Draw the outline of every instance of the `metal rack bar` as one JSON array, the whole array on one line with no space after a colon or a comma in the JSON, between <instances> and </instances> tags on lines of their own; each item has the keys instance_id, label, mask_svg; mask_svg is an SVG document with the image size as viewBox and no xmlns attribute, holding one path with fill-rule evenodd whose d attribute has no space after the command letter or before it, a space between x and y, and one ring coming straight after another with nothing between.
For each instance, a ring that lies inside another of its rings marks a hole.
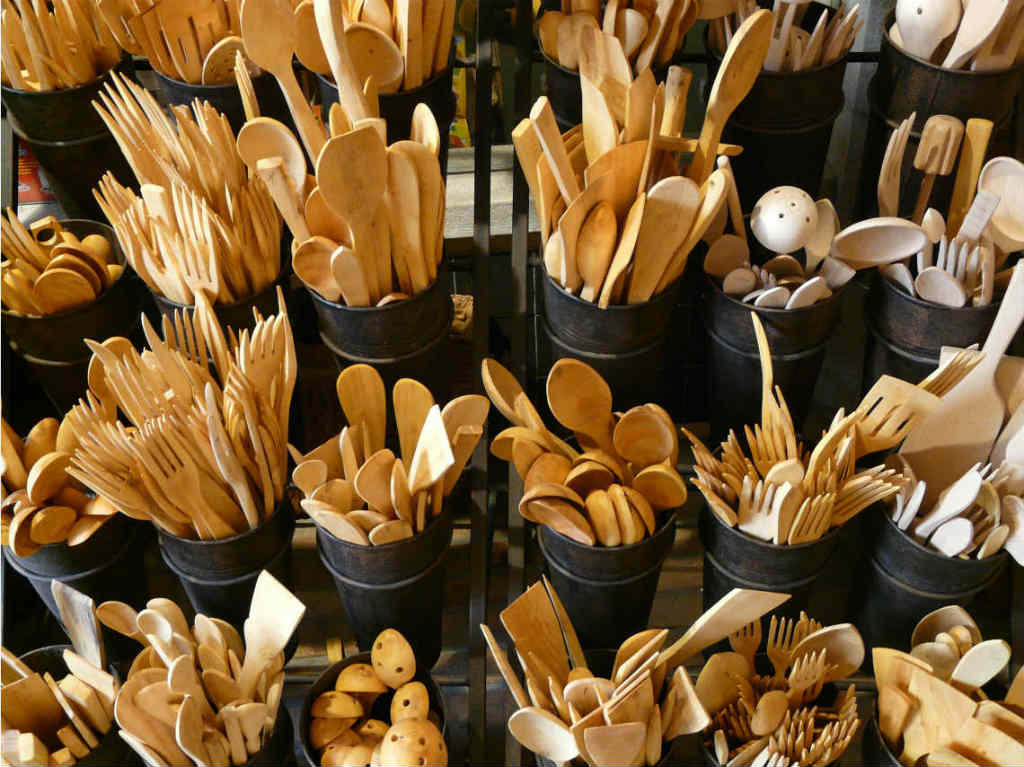
<instances>
[{"instance_id":1,"label":"metal rack bar","mask_svg":"<svg viewBox=\"0 0 1024 767\"><path fill-rule=\"evenodd\" d=\"M476 21L474 175L473 279L474 301L473 330L473 358L476 371L488 350L490 311L489 280L490 253L491 161L491 122L493 3L483 0L478 5ZM487 463L488 459L488 438L486 433L478 445L472 460L471 521L471 586L468 633L469 657L469 682L468 703L470 742L469 750L470 764L481 765L487 762L486 650L478 625L486 621L486 602L488 590L489 534ZM479 374L474 371L474 389L482 394L482 384Z\"/></svg>"}]
</instances>

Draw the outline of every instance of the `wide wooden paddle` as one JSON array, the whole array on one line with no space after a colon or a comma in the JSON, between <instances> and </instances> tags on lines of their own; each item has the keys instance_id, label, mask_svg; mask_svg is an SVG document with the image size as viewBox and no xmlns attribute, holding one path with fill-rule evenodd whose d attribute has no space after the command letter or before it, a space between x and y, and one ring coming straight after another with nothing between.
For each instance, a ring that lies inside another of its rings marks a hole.
<instances>
[{"instance_id":1,"label":"wide wooden paddle","mask_svg":"<svg viewBox=\"0 0 1024 767\"><path fill-rule=\"evenodd\" d=\"M631 304L647 302L657 290L660 279L671 262L676 251L686 238L701 203L700 191L696 183L685 177L675 176L660 180L648 192L633 259L633 271L627 294L627 302Z\"/></svg>"}]
</instances>

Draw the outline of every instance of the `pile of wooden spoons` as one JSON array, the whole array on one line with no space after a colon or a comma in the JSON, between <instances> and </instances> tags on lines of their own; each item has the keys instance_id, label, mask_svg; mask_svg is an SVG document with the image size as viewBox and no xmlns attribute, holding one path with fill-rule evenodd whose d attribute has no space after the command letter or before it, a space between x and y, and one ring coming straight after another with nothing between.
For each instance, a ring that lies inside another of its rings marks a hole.
<instances>
[{"instance_id":1,"label":"pile of wooden spoons","mask_svg":"<svg viewBox=\"0 0 1024 767\"><path fill-rule=\"evenodd\" d=\"M3 64L2 79L5 86L25 91L49 91L74 87L91 82L117 64L122 54L120 47L102 20L96 3L79 0L62 0L51 6L19 0L14 4L7 0L3 2L2 32L0 42Z\"/></svg>"},{"instance_id":2,"label":"pile of wooden spoons","mask_svg":"<svg viewBox=\"0 0 1024 767\"><path fill-rule=\"evenodd\" d=\"M376 92L385 93L414 90L449 68L455 22L456 0L394 0L370 0L363 2L318 3L313 0L303 0L294 9L297 30L296 53L301 63L310 70L322 75L333 75L338 84L341 103L353 120L366 116L347 90L349 83L360 85L372 77Z\"/></svg>"},{"instance_id":3,"label":"pile of wooden spoons","mask_svg":"<svg viewBox=\"0 0 1024 767\"><path fill-rule=\"evenodd\" d=\"M774 669L773 675L759 675L754 665L762 639L762 622L757 619L729 636L731 651L710 655L696 680L695 693L712 719L705 730L706 745L719 764L804 765L830 765L843 754L860 726L854 685L839 693L831 705L819 705L823 685L849 677L859 669L865 657L865 646L857 629L849 623L824 627L801 611L799 620L772 616L764 650Z\"/></svg>"},{"instance_id":4,"label":"pile of wooden spoons","mask_svg":"<svg viewBox=\"0 0 1024 767\"><path fill-rule=\"evenodd\" d=\"M890 515L900 529L906 531L921 543L947 556L954 557L984 559L1004 549L1019 563L1024 564L1024 485L1018 465L1006 459L996 468L977 464L938 494L938 500L928 507L924 501L928 494L927 482L917 480L909 463L898 453L890 458L891 465L898 465L905 480L897 494L890 499Z\"/></svg>"},{"instance_id":5,"label":"pile of wooden spoons","mask_svg":"<svg viewBox=\"0 0 1024 767\"><path fill-rule=\"evenodd\" d=\"M709 609L672 645L665 647L668 629L649 629L629 637L618 649L608 678L592 674L574 628L557 593L546 579L533 585L500 613L501 621L513 643L525 680L525 688L487 625L480 626L492 656L519 709L509 719L508 728L522 746L557 763L567 763L578 758L595 767L621 767L625 765L654 765L661 759L664 745L677 737L701 732L713 721L682 663L692 656L786 601L789 595L736 588Z\"/></svg>"},{"instance_id":6,"label":"pile of wooden spoons","mask_svg":"<svg viewBox=\"0 0 1024 767\"><path fill-rule=\"evenodd\" d=\"M715 80L699 140L680 138L691 74L681 67L671 67L667 82L658 87L648 67L633 80L628 70L615 76L600 53L608 36L591 26L583 27L584 43L580 62L584 123L561 136L548 100L542 97L513 132L513 140L539 214L545 266L552 279L569 292L604 308L613 303L642 303L663 291L683 273L690 250L703 238L713 240L725 230L725 204L737 235L744 232L739 198L727 159L717 155L736 152L718 143L726 120L753 84L770 39L770 12L753 14L737 32ZM678 154L693 153L684 177L677 174Z\"/></svg>"},{"instance_id":7,"label":"pile of wooden spoons","mask_svg":"<svg viewBox=\"0 0 1024 767\"><path fill-rule=\"evenodd\" d=\"M438 726L438 713L431 710L428 690L422 682L412 680L416 673L416 658L407 640L396 629L386 629L373 641L370 664L354 663L342 668L333 689L322 694L313 702L311 713L310 742L313 748L321 751L320 767L349 767L423 765L448 767L447 747ZM371 716L377 697L393 692L390 704L389 723Z\"/></svg>"},{"instance_id":8,"label":"pile of wooden spoons","mask_svg":"<svg viewBox=\"0 0 1024 767\"><path fill-rule=\"evenodd\" d=\"M808 22L809 31L803 27L804 16L810 4L808 0L794 0L790 2L783 1L775 4L773 11L775 18L772 43L764 65L765 70L777 72L796 72L826 66L845 56L852 46L865 21L859 17L859 3L850 8L842 4L830 15L828 10L823 8L813 26ZM736 29L753 13L759 9L755 0L739 0L733 12L709 23L709 45L720 54L725 51Z\"/></svg>"},{"instance_id":9,"label":"pile of wooden spoons","mask_svg":"<svg viewBox=\"0 0 1024 767\"><path fill-rule=\"evenodd\" d=\"M73 310L90 304L112 285L122 274L123 266L114 260L111 245L103 235L91 234L80 240L51 216L33 223L30 230L25 228L12 209L8 208L0 220L4 261L2 265L3 306L19 314L40 316Z\"/></svg>"},{"instance_id":10,"label":"pile of wooden spoons","mask_svg":"<svg viewBox=\"0 0 1024 767\"><path fill-rule=\"evenodd\" d=\"M90 376L90 389L68 415L77 438L67 472L128 516L150 520L172 535L208 540L226 538L258 526L274 513L287 481L287 439L290 403L297 372L295 350L283 297L278 291L279 314L265 319L259 317L254 329L230 334L230 347L208 301L200 292L194 313L175 313L173 324L165 315L162 340L143 315L142 323L150 348L141 354L126 339L99 344L87 339L100 368ZM115 420L116 407L132 425L132 429Z\"/></svg>"},{"instance_id":11,"label":"pile of wooden spoons","mask_svg":"<svg viewBox=\"0 0 1024 767\"><path fill-rule=\"evenodd\" d=\"M281 224L267 188L260 179L247 177L246 168L235 149L235 139L226 117L204 102L172 107L176 128L148 90L115 74L98 101L93 103L120 146L141 187L141 197L107 173L93 194L116 232L126 259L154 292L178 303L191 305L200 291L215 303L233 303L265 290L279 276Z\"/></svg>"},{"instance_id":12,"label":"pile of wooden spoons","mask_svg":"<svg viewBox=\"0 0 1024 767\"><path fill-rule=\"evenodd\" d=\"M65 472L71 458L71 453L57 449L58 422L50 417L36 424L22 441L5 422L0 421L3 429L3 483L5 496L0 504L2 511L3 545L9 545L18 557L26 557L35 553L41 546L64 542L69 546L76 546L86 541L116 513L117 509L102 497L92 497L82 492L83 486Z\"/></svg>"},{"instance_id":13,"label":"pile of wooden spoons","mask_svg":"<svg viewBox=\"0 0 1024 767\"><path fill-rule=\"evenodd\" d=\"M910 654L889 648L877 647L872 650L874 671L878 690L877 724L888 746L903 764L954 765L1018 765L1024 763L1024 670L1019 671L1002 701L991 699L980 689L1002 672L1010 661L1011 649L1008 643L1000 639L983 640L976 623L960 605L947 605L925 616L913 631Z\"/></svg>"},{"instance_id":14,"label":"pile of wooden spoons","mask_svg":"<svg viewBox=\"0 0 1024 767\"><path fill-rule=\"evenodd\" d=\"M974 71L986 71L1010 68L1024 56L1024 10L1019 3L989 0L969 10L964 6L945 0L922 2L918 0L898 0L895 7L895 22L889 30L889 40L912 55L947 69L969 68Z\"/></svg>"},{"instance_id":15,"label":"pile of wooden spoons","mask_svg":"<svg viewBox=\"0 0 1024 767\"><path fill-rule=\"evenodd\" d=\"M231 624L198 613L191 629L180 607L166 598L151 599L140 613L121 602L105 602L95 610L100 621L110 628L140 642L145 647L134 660L114 702L114 714L122 737L147 764L202 765L242 765L263 748L276 726L285 677L283 650L305 613L305 605L265 570L258 576L242 638Z\"/></svg>"},{"instance_id":16,"label":"pile of wooden spoons","mask_svg":"<svg viewBox=\"0 0 1024 767\"><path fill-rule=\"evenodd\" d=\"M262 178L293 235L292 266L307 287L327 300L354 307L381 306L419 294L435 283L443 256L445 187L438 158L440 144L437 123L428 105L420 103L414 111L414 140L401 140L387 146L385 122L376 115L350 123L339 106L331 111L331 137L311 159L316 168L316 180L306 178L306 159L299 144L285 125L268 118L249 119L238 134L237 150L253 174Z\"/></svg>"},{"instance_id":17,"label":"pile of wooden spoons","mask_svg":"<svg viewBox=\"0 0 1024 767\"><path fill-rule=\"evenodd\" d=\"M703 495L711 511L727 526L736 527L756 538L778 544L809 543L845 523L871 505L897 494L905 479L894 469L879 465L857 471L856 463L863 455L895 447L938 404L939 397L922 388L885 375L849 416L841 409L809 455L797 440L791 417L780 388L774 385L770 349L759 318L751 314L760 353L763 383L761 424L745 427L749 458L732 430L721 446L721 458L716 458L696 436L684 429L694 451L696 478L693 483ZM968 371L961 366L953 375L965 376Z\"/></svg>"},{"instance_id":18,"label":"pile of wooden spoons","mask_svg":"<svg viewBox=\"0 0 1024 767\"><path fill-rule=\"evenodd\" d=\"M490 358L481 365L485 388L495 406L515 424L497 435L491 445L492 455L512 463L525 483L519 510L525 519L545 525L581 544L606 546L631 545L654 533L660 525L659 512L681 506L686 500L686 486L675 467L678 456L678 434L669 414L657 404L639 405L622 414L612 413L612 394L606 382L593 368L578 360L565 357L554 364L547 379L548 406L563 427L573 430L583 453L576 450L547 430L536 410L511 373Z\"/></svg>"},{"instance_id":19,"label":"pile of wooden spoons","mask_svg":"<svg viewBox=\"0 0 1024 767\"><path fill-rule=\"evenodd\" d=\"M441 409L426 386L408 377L396 381L392 394L394 417L399 439L399 456L384 445L387 419L385 386L378 372L367 364L350 365L337 377L337 396L349 424L338 434L305 456L295 453L296 464L291 481L303 494L301 506L318 525L348 543L381 545L409 538L423 531L430 519L441 513L443 501L451 492L482 435L489 407L486 397L468 394L453 399Z\"/></svg>"},{"instance_id":20,"label":"pile of wooden spoons","mask_svg":"<svg viewBox=\"0 0 1024 767\"><path fill-rule=\"evenodd\" d=\"M672 0L660 4L635 2L621 3L617 0L604 4L603 11L599 0L563 0L560 10L547 10L536 22L536 32L542 49L547 57L567 69L580 71L583 57L595 55L607 61L607 68L617 76L620 72L629 79L631 71L638 73L651 68L664 69L681 47L687 34L698 18L700 4L694 0ZM586 29L600 32L601 50L595 51L583 33Z\"/></svg>"},{"instance_id":21,"label":"pile of wooden spoons","mask_svg":"<svg viewBox=\"0 0 1024 767\"><path fill-rule=\"evenodd\" d=\"M117 683L114 677L70 649L63 651L68 674L56 681L49 672L36 673L5 648L0 648L3 682L0 686L4 716L2 734L2 757L5 763L15 765L53 765L57 767L69 767L90 754L112 727Z\"/></svg>"}]
</instances>

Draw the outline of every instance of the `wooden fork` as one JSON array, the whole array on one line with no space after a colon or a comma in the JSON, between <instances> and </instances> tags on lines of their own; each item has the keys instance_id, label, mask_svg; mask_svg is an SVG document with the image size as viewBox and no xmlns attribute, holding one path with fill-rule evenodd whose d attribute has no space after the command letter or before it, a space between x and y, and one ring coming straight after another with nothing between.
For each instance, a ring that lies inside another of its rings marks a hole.
<instances>
[{"instance_id":1,"label":"wooden fork","mask_svg":"<svg viewBox=\"0 0 1024 767\"><path fill-rule=\"evenodd\" d=\"M754 659L762 639L762 627L759 619L751 622L729 636L729 642L733 651L742 655L748 659L752 672L754 668Z\"/></svg>"},{"instance_id":2,"label":"wooden fork","mask_svg":"<svg viewBox=\"0 0 1024 767\"><path fill-rule=\"evenodd\" d=\"M826 670L826 648L816 653L807 653L796 660L788 676L789 687L788 696L791 707L798 707L816 699L820 695Z\"/></svg>"}]
</instances>

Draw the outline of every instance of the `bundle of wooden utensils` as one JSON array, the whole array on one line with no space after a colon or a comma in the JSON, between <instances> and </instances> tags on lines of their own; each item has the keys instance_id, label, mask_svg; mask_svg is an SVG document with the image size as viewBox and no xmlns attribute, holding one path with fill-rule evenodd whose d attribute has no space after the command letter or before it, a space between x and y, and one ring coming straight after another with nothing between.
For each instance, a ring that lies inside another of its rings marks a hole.
<instances>
[{"instance_id":1,"label":"bundle of wooden utensils","mask_svg":"<svg viewBox=\"0 0 1024 767\"><path fill-rule=\"evenodd\" d=\"M721 448L721 459L714 457L697 437L684 429L694 451L696 478L693 482L721 522L762 540L791 545L811 542L846 522L871 505L897 494L906 479L894 469L879 465L857 472L854 465L861 456L897 446L940 400L928 389L940 376L931 377L918 386L884 375L849 416L840 410L808 457L799 443L781 389L774 387L770 350L759 318L751 313L760 354L763 380L761 424L745 428L749 458L732 430ZM971 367L966 361L943 370L941 385L952 387L967 375Z\"/></svg>"},{"instance_id":2,"label":"bundle of wooden utensils","mask_svg":"<svg viewBox=\"0 0 1024 767\"><path fill-rule=\"evenodd\" d=\"M1 502L4 545L9 545L17 557L29 557L45 545L64 542L69 546L81 545L95 533L118 511L105 498L86 495L81 484L66 473L71 457L70 453L57 448L59 423L55 419L47 418L36 424L22 441L5 421L1 421L3 430L3 484L5 496Z\"/></svg>"},{"instance_id":3,"label":"bundle of wooden utensils","mask_svg":"<svg viewBox=\"0 0 1024 767\"><path fill-rule=\"evenodd\" d=\"M321 751L320 767L347 767L424 765L448 767L447 747L438 726L438 712L431 711L427 687L415 679L417 664L412 648L399 631L387 628L372 642L371 663L353 663L342 668L332 690L323 693L313 702L311 713L310 742L313 748ZM377 710L384 714L383 703L376 703L380 697L390 698L388 713L389 723L373 716Z\"/></svg>"},{"instance_id":4,"label":"bundle of wooden utensils","mask_svg":"<svg viewBox=\"0 0 1024 767\"><path fill-rule=\"evenodd\" d=\"M263 179L294 237L292 267L306 286L327 300L355 307L384 305L419 294L435 283L443 256L445 186L438 159L440 142L437 124L428 106L420 103L414 112L415 140L400 140L387 147L385 122L376 116L350 124L341 107L331 108L331 137L311 159L316 165L316 186L307 188L306 159L296 139L283 124L265 117L249 120L238 134L237 150L252 172Z\"/></svg>"},{"instance_id":5,"label":"bundle of wooden utensils","mask_svg":"<svg viewBox=\"0 0 1024 767\"><path fill-rule=\"evenodd\" d=\"M154 69L169 78L192 84L215 85L230 82L235 63L235 52L241 49L239 0L203 0L191 3L169 0L130 2L126 0L91 0L97 11L106 22L109 31L126 51L146 57Z\"/></svg>"},{"instance_id":6,"label":"bundle of wooden utensils","mask_svg":"<svg viewBox=\"0 0 1024 767\"><path fill-rule=\"evenodd\" d=\"M3 256L3 304L8 310L25 315L43 316L77 309L92 303L122 275L123 267L114 258L110 242L100 234L91 234L79 240L72 232L66 231L58 220L50 216L35 222L27 230L12 209L8 208L0 219Z\"/></svg>"},{"instance_id":7,"label":"bundle of wooden utensils","mask_svg":"<svg viewBox=\"0 0 1024 767\"><path fill-rule=\"evenodd\" d=\"M305 605L265 570L258 576L244 630L244 640L231 624L198 613L191 629L181 609L171 599L153 598L140 613L121 602L105 602L96 611L99 620L111 629L139 641L145 647L134 660L114 702L114 714L122 737L147 764L202 765L242 765L265 746L276 726L285 677L283 649L306 611Z\"/></svg>"},{"instance_id":8,"label":"bundle of wooden utensils","mask_svg":"<svg viewBox=\"0 0 1024 767\"><path fill-rule=\"evenodd\" d=\"M949 605L924 616L913 632L910 655L892 648L875 647L872 652L877 692L877 725L892 755L904 764L953 765L1019 765L1024 763L1024 669L1018 672L1003 701L992 699L981 689L1005 669L1010 660L1011 645L1000 639L984 640L972 617L960 605Z\"/></svg>"},{"instance_id":9,"label":"bundle of wooden utensils","mask_svg":"<svg viewBox=\"0 0 1024 767\"><path fill-rule=\"evenodd\" d=\"M762 625L759 618L729 636L731 651L711 655L697 677L695 692L711 719L705 731L707 749L714 753L718 764L803 765L829 765L841 757L860 726L854 684L837 693L830 706L822 698L823 686L851 676L860 668L865 656L865 646L857 629L849 623L824 626L801 611L799 620L772 616L764 649L775 673L761 676L755 664L762 639Z\"/></svg>"},{"instance_id":10,"label":"bundle of wooden utensils","mask_svg":"<svg viewBox=\"0 0 1024 767\"><path fill-rule=\"evenodd\" d=\"M304 495L300 505L318 525L347 543L382 545L409 538L423 531L429 520L441 513L444 498L450 494L482 434L489 408L486 398L477 394L460 396L440 408L425 385L407 377L397 381L391 394L399 443L399 456L385 446L387 416L385 386L378 372L370 365L360 364L347 367L337 378L337 396L349 424L338 434L305 456L297 455L292 480Z\"/></svg>"},{"instance_id":11,"label":"bundle of wooden utensils","mask_svg":"<svg viewBox=\"0 0 1024 767\"><path fill-rule=\"evenodd\" d=\"M987 0L972 10L948 0L925 2L917 0L897 0L895 7L895 23L888 29L890 42L912 55L948 69L970 68L973 72L1005 69L1011 67L1024 56L1024 8L1020 3L997 0Z\"/></svg>"},{"instance_id":12,"label":"bundle of wooden utensils","mask_svg":"<svg viewBox=\"0 0 1024 767\"><path fill-rule=\"evenodd\" d=\"M112 675L70 649L64 649L63 658L69 673L57 681L49 672L36 673L5 648L0 648L4 684L0 688L4 717L0 754L7 765L52 765L56 767L69 767L89 755L112 728L117 683Z\"/></svg>"},{"instance_id":13,"label":"bundle of wooden utensils","mask_svg":"<svg viewBox=\"0 0 1024 767\"><path fill-rule=\"evenodd\" d=\"M573 431L584 452L577 451L547 429L530 400L510 372L491 358L482 363L483 384L494 405L515 425L498 434L491 443L492 455L512 463L524 482L525 493L518 508L525 519L545 525L581 544L606 546L629 545L655 533L661 523L659 512L681 506L686 500L685 484L675 468L678 451L678 434L669 414L656 404L645 404L621 414L612 412L612 392L600 374L581 361L565 357L554 364L547 379L548 407L562 426Z\"/></svg>"},{"instance_id":14,"label":"bundle of wooden utensils","mask_svg":"<svg viewBox=\"0 0 1024 767\"><path fill-rule=\"evenodd\" d=\"M51 5L16 0L16 4L3 0L1 45L3 85L24 91L49 91L75 87L91 82L115 66L122 56L121 47L104 23L95 5L81 0L61 0Z\"/></svg>"},{"instance_id":15,"label":"bundle of wooden utensils","mask_svg":"<svg viewBox=\"0 0 1024 767\"><path fill-rule=\"evenodd\" d=\"M901 454L892 455L886 464L898 467L905 480L897 494L890 499L890 515L897 526L925 545L949 557L984 559L1004 549L1020 564L1024 564L1024 441L1022 428L1023 415L1003 428L1008 437L995 443L1002 446L1002 452L993 451L988 465L976 464L937 494L938 500L930 507L925 504L929 489L926 481L918 481L910 464ZM930 497L937 497L933 490Z\"/></svg>"},{"instance_id":16,"label":"bundle of wooden utensils","mask_svg":"<svg viewBox=\"0 0 1024 767\"><path fill-rule=\"evenodd\" d=\"M650 629L631 636L619 647L607 677L594 676L572 624L555 590L545 578L532 586L500 613L501 621L511 639L526 680L525 689L487 625L480 626L492 656L519 708L508 721L509 730L524 747L559 764L579 759L595 767L621 767L625 765L654 765L662 759L663 747L676 737L701 732L713 722L682 662L785 602L790 595L735 588L707 611L674 643L665 649L668 629ZM735 697L736 683L727 677L721 687ZM746 669L741 681L754 672Z\"/></svg>"},{"instance_id":17,"label":"bundle of wooden utensils","mask_svg":"<svg viewBox=\"0 0 1024 767\"><path fill-rule=\"evenodd\" d=\"M603 33L585 25L585 54L580 62L584 117L582 127L560 135L548 100L542 97L513 132L513 140L539 214L545 266L550 277L567 291L604 308L613 303L642 303L663 291L683 273L690 250L703 238L715 239L725 229L725 204L737 234L743 230L742 212L727 158L718 158L719 169L713 171L718 153L736 153L718 143L726 120L754 83L771 36L771 14L766 11L753 14L737 32L715 80L700 138L695 141L680 138L691 73L673 66L664 85L657 86L649 69L644 69L634 81L627 72L616 75L601 57ZM676 175L679 152L693 152L685 177Z\"/></svg>"},{"instance_id":18,"label":"bundle of wooden utensils","mask_svg":"<svg viewBox=\"0 0 1024 767\"><path fill-rule=\"evenodd\" d=\"M704 272L716 280L725 293L758 307L789 309L803 308L830 297L853 277L855 271L829 254L838 225L838 218L830 201L825 199L815 202L803 191L795 187L783 186L770 190L756 203L751 216L751 227L756 239L768 250L781 253L760 265L750 264L750 249L744 234L723 234L711 244L704 258ZM805 251L803 264L791 254L801 248Z\"/></svg>"},{"instance_id":19,"label":"bundle of wooden utensils","mask_svg":"<svg viewBox=\"0 0 1024 767\"><path fill-rule=\"evenodd\" d=\"M699 4L693 0L673 0L659 4L635 2L627 4L615 0L605 3L603 11L599 0L563 0L561 10L547 10L536 23L537 37L546 56L564 68L582 71L582 61L587 55L606 60L609 69L631 80L631 72L640 73L649 68L664 69L682 46L687 34L698 18ZM591 40L588 30L593 30L596 34ZM596 49L590 47L596 42L600 47Z\"/></svg>"},{"instance_id":20,"label":"bundle of wooden utensils","mask_svg":"<svg viewBox=\"0 0 1024 767\"><path fill-rule=\"evenodd\" d=\"M163 340L143 315L142 324L151 348L140 354L128 342L87 342L101 365L86 396L68 415L78 437L67 472L128 516L150 520L171 535L207 540L225 538L258 526L275 512L286 482L288 415L297 370L294 346L281 292L278 315L258 320L253 330L230 335L230 347L204 294L198 293L196 311L163 318ZM105 403L116 405L133 428L116 421Z\"/></svg>"},{"instance_id":21,"label":"bundle of wooden utensils","mask_svg":"<svg viewBox=\"0 0 1024 767\"><path fill-rule=\"evenodd\" d=\"M94 106L118 142L141 187L141 197L107 173L93 194L116 232L126 259L154 293L181 304L192 305L201 291L214 303L233 303L263 291L276 280L281 270L281 223L266 187L260 179L250 177L234 146L234 136L225 116L203 101L172 108L177 128L146 89L115 74Z\"/></svg>"},{"instance_id":22,"label":"bundle of wooden utensils","mask_svg":"<svg viewBox=\"0 0 1024 767\"><path fill-rule=\"evenodd\" d=\"M301 63L307 68L322 75L333 74L342 91L347 81L362 84L372 77L376 91L386 93L415 90L448 69L454 32L456 0L368 0L364 2L318 3L313 0L304 0L295 7L297 33L296 52Z\"/></svg>"},{"instance_id":23,"label":"bundle of wooden utensils","mask_svg":"<svg viewBox=\"0 0 1024 767\"><path fill-rule=\"evenodd\" d=\"M852 46L864 22L859 15L859 3L848 9L843 3L830 15L826 7L822 6L815 22L808 21L809 33L803 25L805 15L810 5L809 0L776 0L773 7L774 27L771 44L764 66L764 70L776 72L797 72L826 66L844 57ZM759 9L755 0L738 0L734 11L709 23L708 44L720 55L725 51L736 29L753 13Z\"/></svg>"}]
</instances>

